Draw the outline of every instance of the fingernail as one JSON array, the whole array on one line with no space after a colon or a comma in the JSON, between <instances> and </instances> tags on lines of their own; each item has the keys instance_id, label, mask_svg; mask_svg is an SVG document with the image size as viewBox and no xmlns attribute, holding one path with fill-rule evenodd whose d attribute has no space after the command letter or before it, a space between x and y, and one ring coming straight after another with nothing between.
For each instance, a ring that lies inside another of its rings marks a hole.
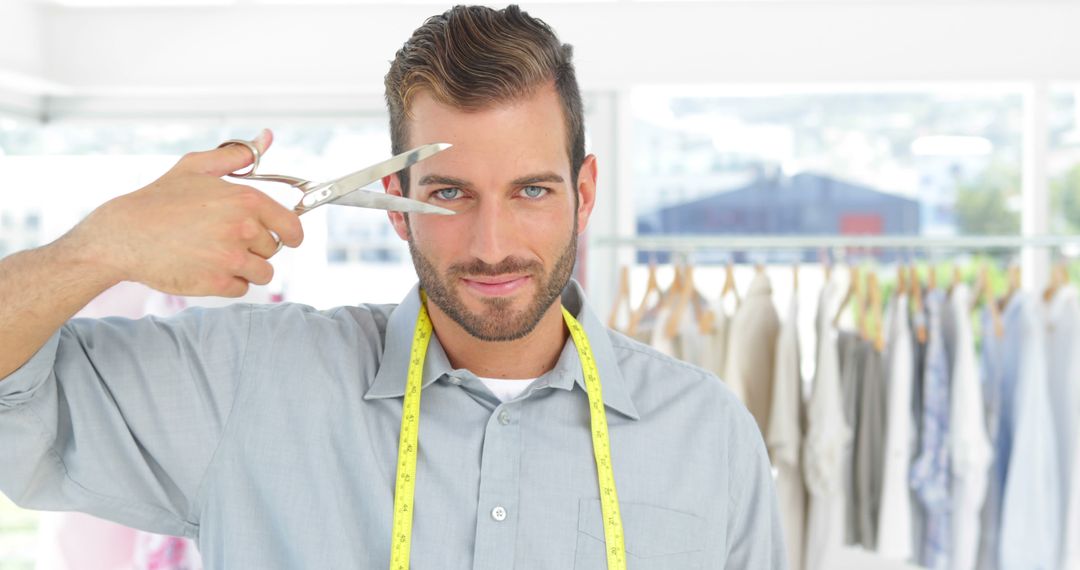
<instances>
[{"instance_id":1,"label":"fingernail","mask_svg":"<svg viewBox=\"0 0 1080 570\"><path fill-rule=\"evenodd\" d=\"M264 128L260 132L255 138L252 142L255 143L265 142L268 136L268 129Z\"/></svg>"}]
</instances>

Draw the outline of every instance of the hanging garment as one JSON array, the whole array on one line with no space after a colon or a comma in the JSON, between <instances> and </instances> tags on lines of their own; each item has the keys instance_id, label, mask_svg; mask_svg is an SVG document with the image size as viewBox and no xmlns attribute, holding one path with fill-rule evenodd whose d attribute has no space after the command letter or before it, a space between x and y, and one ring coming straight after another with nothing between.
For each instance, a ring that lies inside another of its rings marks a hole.
<instances>
[{"instance_id":1,"label":"hanging garment","mask_svg":"<svg viewBox=\"0 0 1080 570\"><path fill-rule=\"evenodd\" d=\"M779 318L772 300L772 288L766 275L760 272L755 277L731 323L726 360L726 374L721 377L744 402L756 420L763 435L767 433L772 396L776 345L780 327Z\"/></svg>"},{"instance_id":2,"label":"hanging garment","mask_svg":"<svg viewBox=\"0 0 1080 570\"><path fill-rule=\"evenodd\" d=\"M1007 389L1003 400L1002 431L1012 428L1012 437L1001 507L1001 525L999 545L1001 570L1021 570L1047 568L1057 568L1061 548L1062 498L1061 476L1048 383L1045 321L1042 304L1025 292L1016 292L1014 302L1016 306L1011 319L1006 319L1005 326L1019 328L1018 340L1019 354L1010 363L1015 363L1016 369L1005 368L1006 388L1013 378L1012 398Z\"/></svg>"},{"instance_id":3,"label":"hanging garment","mask_svg":"<svg viewBox=\"0 0 1080 570\"><path fill-rule=\"evenodd\" d=\"M924 298L928 316L927 325L928 337L923 388L922 431L919 453L912 468L911 483L925 512L925 530L921 561L923 565L932 570L947 570L949 566L949 556L951 524L950 519L951 502L950 495L950 472L948 446L949 420L949 371L943 333L942 314L945 309L944 292L932 289Z\"/></svg>"},{"instance_id":4,"label":"hanging garment","mask_svg":"<svg viewBox=\"0 0 1080 570\"><path fill-rule=\"evenodd\" d=\"M912 427L914 448L910 464L913 465L921 449L922 441L923 394L926 365L927 343L925 338L920 339L918 332L920 326L925 327L928 319L925 302L916 304L913 295L909 300L911 307L909 318L909 325L911 332L913 367L911 398ZM912 513L912 542L914 554L911 560L915 562L921 559L923 545L925 541L925 533L926 511L911 485L911 470L906 474L909 489L913 498L911 505ZM924 291L919 297L925 297Z\"/></svg>"},{"instance_id":5,"label":"hanging garment","mask_svg":"<svg viewBox=\"0 0 1080 570\"><path fill-rule=\"evenodd\" d=\"M789 569L801 569L805 521L806 488L802 476L803 402L797 329L798 299L792 294L777 342L774 370L773 395L766 443L776 474L776 487L787 549Z\"/></svg>"},{"instance_id":6,"label":"hanging garment","mask_svg":"<svg viewBox=\"0 0 1080 570\"><path fill-rule=\"evenodd\" d=\"M842 400L844 419L851 431L851 438L847 441L842 453L843 486L844 492L844 544L861 544L858 521L858 510L855 491L855 442L859 427L859 401L860 377L865 354L860 348L861 339L858 334L851 331L839 331L837 340L840 370L840 388Z\"/></svg>"},{"instance_id":7,"label":"hanging garment","mask_svg":"<svg viewBox=\"0 0 1080 570\"><path fill-rule=\"evenodd\" d=\"M839 369L836 328L831 324L839 306L841 290L837 282L831 279L825 283L820 294L816 318L817 344L817 364L807 412L808 429L804 443L804 476L809 494L804 558L806 570L824 570L834 568L844 542L844 498L842 454L851 437L851 431L843 416L839 377Z\"/></svg>"},{"instance_id":8,"label":"hanging garment","mask_svg":"<svg viewBox=\"0 0 1080 570\"><path fill-rule=\"evenodd\" d=\"M1062 514L1063 544L1061 569L1080 569L1080 505L1076 505L1080 498L1076 484L1076 452L1078 448L1077 435L1080 424L1076 419L1080 413L1080 294L1074 285L1068 284L1058 289L1046 306L1047 332L1047 351L1050 398L1053 409L1063 496L1066 502Z\"/></svg>"},{"instance_id":9,"label":"hanging garment","mask_svg":"<svg viewBox=\"0 0 1080 570\"><path fill-rule=\"evenodd\" d=\"M1080 570L1080 444L1073 448L1071 475L1067 487L1066 519L1064 527L1063 541L1062 570ZM1074 433L1074 443L1080 443L1080 425Z\"/></svg>"},{"instance_id":10,"label":"hanging garment","mask_svg":"<svg viewBox=\"0 0 1080 570\"><path fill-rule=\"evenodd\" d=\"M994 319L988 306L981 312L982 345L980 363L987 429L993 449L989 481L980 522L978 568L982 570L996 570L1000 569L998 544L1000 532L1001 502L1008 462L1008 452L1011 445L1010 432L1002 429L1003 397L1005 390L1006 356L1013 360L1020 339L1014 338L1018 331L1017 326L1004 328L1004 334L1000 338L994 331ZM1010 303L1002 317L1003 324L1007 318L1014 319L1015 308Z\"/></svg>"},{"instance_id":11,"label":"hanging garment","mask_svg":"<svg viewBox=\"0 0 1080 570\"><path fill-rule=\"evenodd\" d=\"M685 307L679 323L678 331L674 340L675 357L696 366L705 367L705 354L709 346L706 336L711 336L711 333L702 334L697 308L707 306L708 302L696 290L692 292L694 297Z\"/></svg>"},{"instance_id":12,"label":"hanging garment","mask_svg":"<svg viewBox=\"0 0 1080 570\"><path fill-rule=\"evenodd\" d=\"M880 511L884 458L886 419L885 387L884 383L885 369L882 355L871 342L859 339L858 350L862 353L859 380L859 423L855 434L854 457L854 493L856 500L856 518L857 534L861 545L870 550L876 550L878 533L877 524Z\"/></svg>"},{"instance_id":13,"label":"hanging garment","mask_svg":"<svg viewBox=\"0 0 1080 570\"><path fill-rule=\"evenodd\" d=\"M881 555L892 559L906 561L914 558L912 496L908 482L908 476L915 447L915 432L911 408L912 388L914 373L913 339L908 318L908 297L901 294L890 303L886 325L886 382L887 404L881 503L878 522L877 550Z\"/></svg>"},{"instance_id":14,"label":"hanging garment","mask_svg":"<svg viewBox=\"0 0 1080 570\"><path fill-rule=\"evenodd\" d=\"M703 339L703 361L702 366L723 380L726 373L726 357L731 317L724 308L722 303L716 303L713 307L713 312L715 317L713 331L709 334L705 335Z\"/></svg>"},{"instance_id":15,"label":"hanging garment","mask_svg":"<svg viewBox=\"0 0 1080 570\"><path fill-rule=\"evenodd\" d=\"M952 489L951 569L956 570L974 570L977 560L981 513L985 499L992 455L983 406L983 397L969 312L970 293L966 285L957 283L952 290L944 317L946 345L951 347L951 384L948 444L951 461Z\"/></svg>"}]
</instances>

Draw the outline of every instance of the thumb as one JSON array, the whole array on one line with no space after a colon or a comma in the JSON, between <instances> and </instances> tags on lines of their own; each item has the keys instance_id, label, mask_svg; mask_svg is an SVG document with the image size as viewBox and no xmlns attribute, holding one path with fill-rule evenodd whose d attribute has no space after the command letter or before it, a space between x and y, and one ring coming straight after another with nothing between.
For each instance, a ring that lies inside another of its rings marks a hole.
<instances>
[{"instance_id":1,"label":"thumb","mask_svg":"<svg viewBox=\"0 0 1080 570\"><path fill-rule=\"evenodd\" d=\"M239 171L247 171L249 166L254 162L254 157L251 151L247 146L233 143L211 150L191 153L182 158L179 165L189 170L220 177ZM273 140L273 133L268 129L264 129L251 142L263 155L271 145Z\"/></svg>"}]
</instances>

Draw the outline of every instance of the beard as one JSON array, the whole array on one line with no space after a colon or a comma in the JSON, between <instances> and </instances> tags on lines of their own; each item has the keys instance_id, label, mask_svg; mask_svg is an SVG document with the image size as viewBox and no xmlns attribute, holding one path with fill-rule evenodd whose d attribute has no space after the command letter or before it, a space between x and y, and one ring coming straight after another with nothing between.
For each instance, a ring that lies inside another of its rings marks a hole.
<instances>
[{"instance_id":1,"label":"beard","mask_svg":"<svg viewBox=\"0 0 1080 570\"><path fill-rule=\"evenodd\" d=\"M577 252L577 240L573 230L567 244L550 272L546 274L540 261L525 261L511 256L492 266L476 258L470 262L451 265L442 276L415 245L410 232L408 243L421 286L430 300L470 335L482 341L510 341L522 338L532 332L554 301L560 297L572 274ZM518 311L513 310L513 299L506 297L490 297L480 298L485 307L480 313L469 310L462 300L459 288L461 278L504 275L519 274L528 275L537 285L537 290L527 307Z\"/></svg>"}]
</instances>

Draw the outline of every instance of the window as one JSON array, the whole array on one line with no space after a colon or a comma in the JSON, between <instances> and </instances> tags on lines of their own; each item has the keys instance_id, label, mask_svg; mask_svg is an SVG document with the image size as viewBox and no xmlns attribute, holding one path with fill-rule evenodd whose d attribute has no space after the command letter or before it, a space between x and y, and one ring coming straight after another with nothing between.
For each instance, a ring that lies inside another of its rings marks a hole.
<instances>
[{"instance_id":1,"label":"window","mask_svg":"<svg viewBox=\"0 0 1080 570\"><path fill-rule=\"evenodd\" d=\"M690 89L686 88L642 88L633 92L636 222L638 234L889 234L936 235L1006 234L1019 232L1022 99L1020 86L937 86L899 87L887 86Z\"/></svg>"}]
</instances>

